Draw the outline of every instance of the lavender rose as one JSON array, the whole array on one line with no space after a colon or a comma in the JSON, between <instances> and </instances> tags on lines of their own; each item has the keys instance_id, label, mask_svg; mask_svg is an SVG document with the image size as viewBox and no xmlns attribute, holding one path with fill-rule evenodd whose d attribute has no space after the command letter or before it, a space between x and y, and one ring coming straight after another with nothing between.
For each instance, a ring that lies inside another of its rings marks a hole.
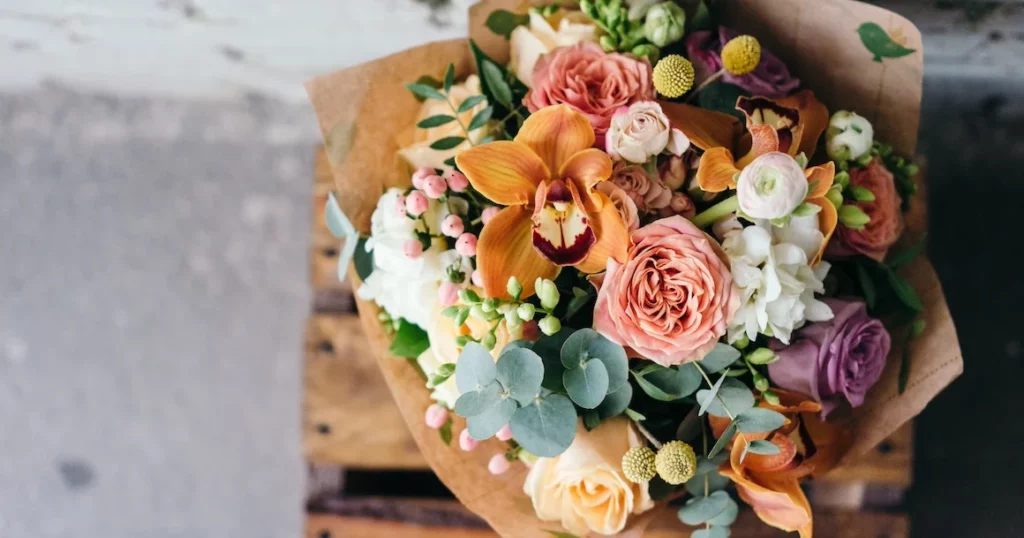
<instances>
[{"instance_id":1,"label":"lavender rose","mask_svg":"<svg viewBox=\"0 0 1024 538\"><path fill-rule=\"evenodd\" d=\"M796 333L790 346L777 345L776 350L779 360L768 366L771 380L781 388L809 395L822 404L822 417L826 416L846 401L853 407L863 405L867 391L880 379L891 345L890 335L880 321L869 316L864 302L836 299L823 299L835 315L830 321L808 325Z\"/></svg>"},{"instance_id":2,"label":"lavender rose","mask_svg":"<svg viewBox=\"0 0 1024 538\"><path fill-rule=\"evenodd\" d=\"M726 73L721 80L740 87L756 96L770 97L781 97L787 95L799 87L799 79L791 75L786 65L779 59L767 50L762 50L761 59L756 69L747 75L737 76ZM740 35L736 30L721 26L716 36L712 31L696 31L685 39L687 55L699 70L699 74L706 77L722 69L721 51L725 43Z\"/></svg>"}]
</instances>

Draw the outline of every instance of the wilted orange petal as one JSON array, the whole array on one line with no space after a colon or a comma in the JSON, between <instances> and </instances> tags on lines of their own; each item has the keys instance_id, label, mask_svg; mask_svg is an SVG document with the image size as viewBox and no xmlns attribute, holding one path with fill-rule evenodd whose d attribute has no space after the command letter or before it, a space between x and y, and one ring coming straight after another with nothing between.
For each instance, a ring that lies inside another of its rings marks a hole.
<instances>
[{"instance_id":1,"label":"wilted orange petal","mask_svg":"<svg viewBox=\"0 0 1024 538\"><path fill-rule=\"evenodd\" d=\"M594 206L598 208L597 212L589 214L597 239L596 243L590 248L588 256L580 263L576 265L577 269L585 273L599 273L606 269L608 258L612 258L621 263L625 262L626 254L630 241L629 234L619 212L609 198L601 192L591 192L590 197Z\"/></svg>"},{"instance_id":2,"label":"wilted orange petal","mask_svg":"<svg viewBox=\"0 0 1024 538\"><path fill-rule=\"evenodd\" d=\"M699 187L706 192L717 193L736 187L735 176L741 172L735 165L734 158L731 152L723 147L715 147L707 150L701 158L696 177Z\"/></svg>"},{"instance_id":3,"label":"wilted orange petal","mask_svg":"<svg viewBox=\"0 0 1024 538\"><path fill-rule=\"evenodd\" d=\"M803 90L791 96L776 100L779 105L798 109L800 116L800 124L802 128L802 134L800 135L798 152L803 152L809 158L813 156L821 136L827 128L829 121L829 113L827 107L819 101L811 90Z\"/></svg>"},{"instance_id":4,"label":"wilted orange petal","mask_svg":"<svg viewBox=\"0 0 1024 538\"><path fill-rule=\"evenodd\" d=\"M512 141L497 141L491 143L471 148L459 154L456 159L459 168L476 190L495 203L503 205L522 205L530 203L533 199L537 185L549 178L551 173L541 160L528 146Z\"/></svg>"},{"instance_id":5,"label":"wilted orange petal","mask_svg":"<svg viewBox=\"0 0 1024 538\"><path fill-rule=\"evenodd\" d=\"M731 471L723 471L722 474L734 480L740 497L751 506L759 518L768 525L789 532L799 532L800 538L813 538L813 516L807 499L800 487L798 480L789 478L780 480L768 478L759 480L760 484L747 479L738 479Z\"/></svg>"},{"instance_id":6,"label":"wilted orange petal","mask_svg":"<svg viewBox=\"0 0 1024 538\"><path fill-rule=\"evenodd\" d=\"M593 188L596 184L609 178L612 174L613 166L611 159L605 152L595 148L589 148L571 156L559 171L559 177L575 181L586 190Z\"/></svg>"},{"instance_id":7,"label":"wilted orange petal","mask_svg":"<svg viewBox=\"0 0 1024 538\"><path fill-rule=\"evenodd\" d=\"M805 171L809 185L813 185L813 190L810 190L807 196L809 198L815 198L824 197L832 186L835 175L835 166L834 162L830 161L825 164L810 168Z\"/></svg>"},{"instance_id":8,"label":"wilted orange petal","mask_svg":"<svg viewBox=\"0 0 1024 538\"><path fill-rule=\"evenodd\" d=\"M740 169L744 168L752 162L756 158L767 153L775 152L780 150L779 135L778 131L773 127L766 125L751 125L749 129L751 140L751 148L749 152L736 163L736 167Z\"/></svg>"},{"instance_id":9,"label":"wilted orange petal","mask_svg":"<svg viewBox=\"0 0 1024 538\"><path fill-rule=\"evenodd\" d=\"M543 108L530 116L524 123L514 140L525 145L534 151L543 161L551 172L557 172L575 154L594 145L595 135L589 120L584 116L567 105L562 104Z\"/></svg>"},{"instance_id":10,"label":"wilted orange petal","mask_svg":"<svg viewBox=\"0 0 1024 538\"><path fill-rule=\"evenodd\" d=\"M822 244L817 254L811 261L811 266L816 266L820 263L825 249L838 223L838 213L834 205L823 196L818 198L808 199L806 203L811 203L819 206L822 210L818 213L819 221L819 228L824 237Z\"/></svg>"},{"instance_id":11,"label":"wilted orange petal","mask_svg":"<svg viewBox=\"0 0 1024 538\"><path fill-rule=\"evenodd\" d=\"M534 293L534 284L537 277L553 278L558 274L558 268L534 249L532 239L531 211L521 206L510 206L500 211L483 229L478 241L477 254L478 266L483 280L485 293L488 297L509 298L506 290L509 277L514 276L519 280L524 289L521 297L528 297Z\"/></svg>"},{"instance_id":12,"label":"wilted orange petal","mask_svg":"<svg viewBox=\"0 0 1024 538\"><path fill-rule=\"evenodd\" d=\"M762 400L758 406L785 414L800 413L815 413L820 412L822 408L820 403L814 401L808 396L800 393L772 387L772 391L779 397L780 405L774 405Z\"/></svg>"},{"instance_id":13,"label":"wilted orange petal","mask_svg":"<svg viewBox=\"0 0 1024 538\"><path fill-rule=\"evenodd\" d=\"M731 150L735 149L736 142L742 130L742 126L739 120L732 115L720 113L681 103L675 103L664 101L659 101L663 111L670 120L672 127L679 129L687 136L692 144L705 151L717 147L723 147Z\"/></svg>"}]
</instances>

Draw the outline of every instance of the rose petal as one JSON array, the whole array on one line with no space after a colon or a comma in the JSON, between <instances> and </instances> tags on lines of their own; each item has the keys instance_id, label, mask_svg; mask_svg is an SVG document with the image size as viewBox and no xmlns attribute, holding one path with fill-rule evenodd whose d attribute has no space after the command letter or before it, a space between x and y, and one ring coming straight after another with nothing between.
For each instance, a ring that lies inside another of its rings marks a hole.
<instances>
[{"instance_id":1,"label":"rose petal","mask_svg":"<svg viewBox=\"0 0 1024 538\"><path fill-rule=\"evenodd\" d=\"M522 297L530 297L534 292L534 282L539 277L551 279L557 275L558 267L546 259L534 249L532 229L529 210L521 206L511 206L500 211L483 229L478 241L477 250L478 269L481 273L485 291L488 297L505 298L509 297L506 289L509 277L514 276L518 279L523 287Z\"/></svg>"},{"instance_id":2,"label":"rose petal","mask_svg":"<svg viewBox=\"0 0 1024 538\"><path fill-rule=\"evenodd\" d=\"M522 205L530 203L534 196L537 185L551 177L549 170L541 160L529 147L515 141L498 141L474 147L463 152L455 158L459 169L469 180L475 189L493 202L503 205Z\"/></svg>"},{"instance_id":3,"label":"rose petal","mask_svg":"<svg viewBox=\"0 0 1024 538\"><path fill-rule=\"evenodd\" d=\"M584 116L566 105L557 105L543 108L533 114L526 120L515 138L516 142L523 144L533 150L541 159L550 171L558 171L576 154L594 145L595 135L589 120Z\"/></svg>"}]
</instances>

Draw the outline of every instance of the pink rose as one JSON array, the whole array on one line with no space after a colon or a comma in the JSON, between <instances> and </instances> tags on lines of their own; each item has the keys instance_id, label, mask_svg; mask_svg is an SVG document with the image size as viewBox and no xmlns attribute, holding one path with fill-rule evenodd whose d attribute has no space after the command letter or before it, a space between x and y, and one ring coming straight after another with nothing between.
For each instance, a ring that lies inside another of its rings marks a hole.
<instances>
[{"instance_id":1,"label":"pink rose","mask_svg":"<svg viewBox=\"0 0 1024 538\"><path fill-rule=\"evenodd\" d=\"M659 178L652 178L642 166L620 162L615 165L611 179L612 183L621 188L632 198L639 212L648 213L668 207L671 202L672 191L665 186Z\"/></svg>"},{"instance_id":2,"label":"pink rose","mask_svg":"<svg viewBox=\"0 0 1024 538\"><path fill-rule=\"evenodd\" d=\"M680 192L674 192L672 196L669 206L660 210L659 213L664 217L678 215L688 219L691 219L696 216L696 207L692 200L687 195Z\"/></svg>"},{"instance_id":3,"label":"pink rose","mask_svg":"<svg viewBox=\"0 0 1024 538\"><path fill-rule=\"evenodd\" d=\"M859 253L881 262L885 259L888 250L899 238L903 230L904 224L900 208L901 199L896 189L893 175L877 157L867 167L850 169L850 185L866 188L874 194L875 200L871 202L859 202L855 203L870 217L870 221L861 229L857 230L841 226L836 229L836 240L830 241L827 253L832 257L848 257Z\"/></svg>"},{"instance_id":4,"label":"pink rose","mask_svg":"<svg viewBox=\"0 0 1024 538\"><path fill-rule=\"evenodd\" d=\"M639 101L652 100L656 97L652 80L652 68L649 62L629 55L605 52L596 43L582 42L570 47L564 47L553 50L538 61L533 74L534 85L523 100L531 113L548 106L563 103L571 106L589 119L596 133L596 145L602 147L613 116L617 109Z\"/></svg>"},{"instance_id":5,"label":"pink rose","mask_svg":"<svg viewBox=\"0 0 1024 538\"><path fill-rule=\"evenodd\" d=\"M600 285L595 309L594 324L596 330L607 338L629 348L631 354L668 366L700 360L713 348L722 336L740 304L740 297L734 289L727 256L715 241L683 217L676 216L659 220L634 232L631 237L634 244L628 252L626 263L620 264L609 258L607 271Z\"/></svg>"},{"instance_id":6,"label":"pink rose","mask_svg":"<svg viewBox=\"0 0 1024 538\"><path fill-rule=\"evenodd\" d=\"M628 193L620 187L608 181L603 181L597 185L596 189L608 196L618 211L629 232L633 232L639 228L639 216L637 207L635 203Z\"/></svg>"},{"instance_id":7,"label":"pink rose","mask_svg":"<svg viewBox=\"0 0 1024 538\"><path fill-rule=\"evenodd\" d=\"M689 174L688 164L684 157L673 155L664 161L659 167L659 176L663 183L671 190L677 190L684 186Z\"/></svg>"}]
</instances>

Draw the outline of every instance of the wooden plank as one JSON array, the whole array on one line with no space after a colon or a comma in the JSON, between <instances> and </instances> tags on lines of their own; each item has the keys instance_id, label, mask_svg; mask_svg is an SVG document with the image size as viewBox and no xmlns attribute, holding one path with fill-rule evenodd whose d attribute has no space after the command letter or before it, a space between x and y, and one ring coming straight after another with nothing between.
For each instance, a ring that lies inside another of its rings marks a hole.
<instances>
[{"instance_id":1,"label":"wooden plank","mask_svg":"<svg viewBox=\"0 0 1024 538\"><path fill-rule=\"evenodd\" d=\"M307 324L305 352L305 373L303 442L306 460L315 464L336 464L357 468L390 469L423 469L427 467L390 396L373 355L367 347L356 315L328 316L320 315L312 318Z\"/></svg>"},{"instance_id":2,"label":"wooden plank","mask_svg":"<svg viewBox=\"0 0 1024 538\"><path fill-rule=\"evenodd\" d=\"M492 538L498 535L482 526L482 522L454 501L426 501L378 498L374 499L343 499L330 504L331 513L310 514L307 519L306 536L310 538L335 538L353 536L385 536L397 538ZM909 521L905 515L866 512L815 511L815 535L833 538L906 538L909 534ZM780 538L792 535L767 526L745 507L732 527L732 536L739 538ZM645 538L680 538L690 536L692 530L678 521L675 510L669 509L659 512L644 535ZM557 523L552 523L552 530L560 530Z\"/></svg>"}]
</instances>

